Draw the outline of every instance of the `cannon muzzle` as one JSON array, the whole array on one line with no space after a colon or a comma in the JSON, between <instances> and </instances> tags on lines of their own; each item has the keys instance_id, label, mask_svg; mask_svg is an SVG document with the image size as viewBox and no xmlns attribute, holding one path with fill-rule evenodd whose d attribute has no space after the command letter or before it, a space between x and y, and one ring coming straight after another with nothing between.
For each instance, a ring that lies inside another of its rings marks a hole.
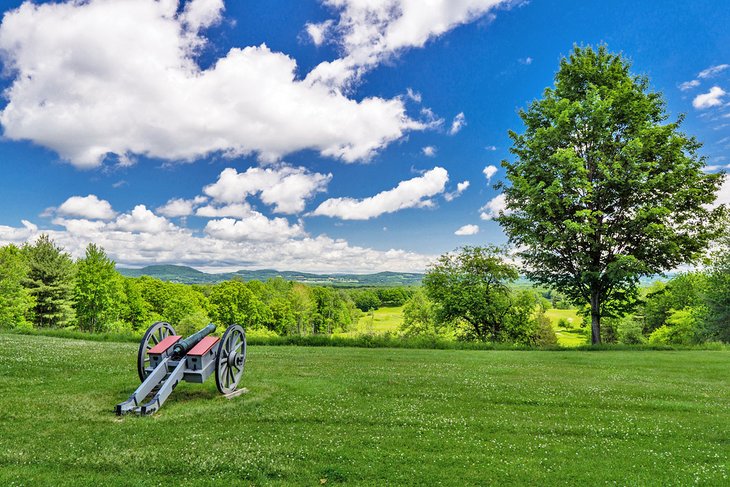
<instances>
[{"instance_id":1,"label":"cannon muzzle","mask_svg":"<svg viewBox=\"0 0 730 487\"><path fill-rule=\"evenodd\" d=\"M206 336L214 332L216 328L216 325L211 323L204 328L184 339L176 343L173 347L172 354L172 358L177 360L181 358L185 355L199 342Z\"/></svg>"}]
</instances>

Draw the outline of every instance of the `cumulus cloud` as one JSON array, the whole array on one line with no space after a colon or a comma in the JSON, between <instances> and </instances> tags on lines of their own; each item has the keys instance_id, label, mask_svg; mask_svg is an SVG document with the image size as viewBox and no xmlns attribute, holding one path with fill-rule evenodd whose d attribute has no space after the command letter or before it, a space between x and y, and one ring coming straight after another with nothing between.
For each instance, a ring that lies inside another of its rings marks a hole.
<instances>
[{"instance_id":1,"label":"cumulus cloud","mask_svg":"<svg viewBox=\"0 0 730 487\"><path fill-rule=\"evenodd\" d=\"M403 99L370 97L357 101L318 83L297 79L297 61L284 54L271 51L266 45L233 48L205 70L196 63L196 55L208 40L197 31L220 20L223 3L219 0L192 0L181 13L176 0L90 0L77 2L35 4L28 1L4 15L0 29L0 56L13 81L5 93L8 102L0 114L4 135L10 140L28 140L53 150L79 168L97 167L110 153L122 161L132 161L135 155L189 161L217 152L232 156L256 153L263 161L277 160L287 154L307 148L346 162L364 160L410 131L425 129L428 125L411 119L406 113Z\"/></svg>"},{"instance_id":2,"label":"cumulus cloud","mask_svg":"<svg viewBox=\"0 0 730 487\"><path fill-rule=\"evenodd\" d=\"M448 181L448 172L444 168L437 167L425 172L422 176L400 182L397 187L360 200L352 198L331 198L321 204L310 214L340 218L346 220L367 220L386 213L390 213L407 208L430 207L434 204L431 197L444 192L445 186Z\"/></svg>"},{"instance_id":3,"label":"cumulus cloud","mask_svg":"<svg viewBox=\"0 0 730 487\"><path fill-rule=\"evenodd\" d=\"M421 254L395 249L380 251L353 245L342 239L335 239L325 236L293 238L272 245L270 241L225 239L215 238L209 235L197 236L189 230L173 226L160 233L131 233L112 228L112 222L81 220L64 220L64 230L40 229L35 225L24 220L21 227L0 226L0 245L33 241L42 233L46 233L75 258L82 257L89 242L93 242L103 247L118 264L125 266L140 266L152 264L183 264L214 272L230 271L245 268L268 268L317 272L354 272L369 273L389 270L393 271L414 272L423 271L435 256ZM226 223L218 226L225 236L239 238L234 222L226 234Z\"/></svg>"},{"instance_id":4,"label":"cumulus cloud","mask_svg":"<svg viewBox=\"0 0 730 487\"><path fill-rule=\"evenodd\" d=\"M458 197L470 186L470 182L467 180L464 181L457 184L457 189L452 192L443 194L446 201L451 201Z\"/></svg>"},{"instance_id":5,"label":"cumulus cloud","mask_svg":"<svg viewBox=\"0 0 730 487\"><path fill-rule=\"evenodd\" d=\"M196 216L211 218L233 217L238 218L244 218L250 216L253 211L248 203L235 203L230 205L219 206L207 205L199 208L195 211Z\"/></svg>"},{"instance_id":6,"label":"cumulus cloud","mask_svg":"<svg viewBox=\"0 0 730 487\"><path fill-rule=\"evenodd\" d=\"M459 113L453 120L451 126L449 130L449 135L454 135L460 131L466 124L465 117L463 112Z\"/></svg>"},{"instance_id":7,"label":"cumulus cloud","mask_svg":"<svg viewBox=\"0 0 730 487\"><path fill-rule=\"evenodd\" d=\"M135 206L133 210L129 213L123 214L118 217L114 223L113 228L127 232L142 232L154 234L161 233L173 229L174 225L165 218L156 215L144 205L140 204Z\"/></svg>"},{"instance_id":8,"label":"cumulus cloud","mask_svg":"<svg viewBox=\"0 0 730 487\"><path fill-rule=\"evenodd\" d=\"M157 213L158 213L169 218L189 216L193 214L194 208L207 201L207 198L203 196L197 196L192 199L175 198L171 199L164 205L156 209Z\"/></svg>"},{"instance_id":9,"label":"cumulus cloud","mask_svg":"<svg viewBox=\"0 0 730 487\"><path fill-rule=\"evenodd\" d=\"M713 86L708 93L701 94L695 97L692 103L695 109L704 109L723 104L722 99L726 93L723 89L718 86Z\"/></svg>"},{"instance_id":10,"label":"cumulus cloud","mask_svg":"<svg viewBox=\"0 0 730 487\"><path fill-rule=\"evenodd\" d=\"M492 177L498 172L498 168L496 166L492 165L487 165L483 170L483 174L485 175L488 185L490 182Z\"/></svg>"},{"instance_id":11,"label":"cumulus cloud","mask_svg":"<svg viewBox=\"0 0 730 487\"><path fill-rule=\"evenodd\" d=\"M455 235L460 236L465 236L474 235L478 233L479 229L478 225L469 224L461 227L454 232Z\"/></svg>"},{"instance_id":12,"label":"cumulus cloud","mask_svg":"<svg viewBox=\"0 0 730 487\"><path fill-rule=\"evenodd\" d=\"M704 79L713 77L729 68L730 68L730 64L721 64L709 67L699 73L698 76L699 78Z\"/></svg>"},{"instance_id":13,"label":"cumulus cloud","mask_svg":"<svg viewBox=\"0 0 730 487\"><path fill-rule=\"evenodd\" d=\"M239 241L261 241L278 242L285 241L293 237L303 236L304 232L300 224L291 225L286 218L279 217L270 219L258 212L251 211L248 215L239 220L228 218L210 221L206 224L205 231L208 235L222 240Z\"/></svg>"},{"instance_id":14,"label":"cumulus cloud","mask_svg":"<svg viewBox=\"0 0 730 487\"><path fill-rule=\"evenodd\" d=\"M360 0L320 0L340 14L335 23L322 30L325 39L338 44L344 53L342 58L322 63L307 75L307 81L321 83L336 89L346 88L359 80L364 73L408 48L421 47L428 41L445 33L458 26L478 19L501 4L510 4L511 0L430 0L427 5L418 0L384 0L380 1Z\"/></svg>"},{"instance_id":15,"label":"cumulus cloud","mask_svg":"<svg viewBox=\"0 0 730 487\"><path fill-rule=\"evenodd\" d=\"M113 218L117 215L108 201L100 199L95 195L91 194L85 197L77 196L72 196L62 203L57 210L57 214L64 216L75 217L79 217L87 219L93 219L108 220Z\"/></svg>"},{"instance_id":16,"label":"cumulus cloud","mask_svg":"<svg viewBox=\"0 0 730 487\"><path fill-rule=\"evenodd\" d=\"M422 148L422 152L425 156L430 157L431 157L435 156L437 149L433 146L426 146Z\"/></svg>"},{"instance_id":17,"label":"cumulus cloud","mask_svg":"<svg viewBox=\"0 0 730 487\"><path fill-rule=\"evenodd\" d=\"M480 208L480 218L483 220L492 220L500 216L500 213L508 213L507 209L506 198L504 194L501 194L491 199L486 205Z\"/></svg>"},{"instance_id":18,"label":"cumulus cloud","mask_svg":"<svg viewBox=\"0 0 730 487\"><path fill-rule=\"evenodd\" d=\"M218 23L222 20L222 15L224 8L223 0L191 0L186 5L180 19L191 31L196 32L202 29L209 27Z\"/></svg>"},{"instance_id":19,"label":"cumulus cloud","mask_svg":"<svg viewBox=\"0 0 730 487\"><path fill-rule=\"evenodd\" d=\"M304 210L306 201L311 198L317 193L325 191L333 175L311 172L304 168L283 165L275 168L251 167L240 173L235 168L227 168L220 173L218 180L214 183L205 187L203 192L217 202L229 204L234 203L242 203L248 195L258 195L265 204L273 206L276 212L290 214L298 213Z\"/></svg>"}]
</instances>

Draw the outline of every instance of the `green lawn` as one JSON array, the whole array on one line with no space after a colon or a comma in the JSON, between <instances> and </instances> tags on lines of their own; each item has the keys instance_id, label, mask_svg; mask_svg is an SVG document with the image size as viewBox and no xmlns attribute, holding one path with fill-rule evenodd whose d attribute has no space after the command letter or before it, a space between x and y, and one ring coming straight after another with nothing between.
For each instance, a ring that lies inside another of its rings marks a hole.
<instances>
[{"instance_id":1,"label":"green lawn","mask_svg":"<svg viewBox=\"0 0 730 487\"><path fill-rule=\"evenodd\" d=\"M369 333L382 334L387 332L396 333L401 325L403 318L403 306L398 307L382 307L372 312L363 313L355 329L339 335L346 336L352 336L364 333Z\"/></svg>"},{"instance_id":2,"label":"green lawn","mask_svg":"<svg viewBox=\"0 0 730 487\"><path fill-rule=\"evenodd\" d=\"M202 385L182 383L156 416L116 418L111 409L136 388L135 345L0 334L0 485L310 485L350 483L356 485L601 485L730 485L730 351L619 352L459 351L288 347L251 347L243 383L251 392L229 401L217 394L213 379Z\"/></svg>"},{"instance_id":3,"label":"green lawn","mask_svg":"<svg viewBox=\"0 0 730 487\"><path fill-rule=\"evenodd\" d=\"M567 347L572 347L586 344L590 342L590 333L588 329L579 327L582 319L578 314L576 309L548 309L545 314L551 321L558 339L558 344ZM566 320L573 326L567 328L558 325L558 321L562 318Z\"/></svg>"}]
</instances>

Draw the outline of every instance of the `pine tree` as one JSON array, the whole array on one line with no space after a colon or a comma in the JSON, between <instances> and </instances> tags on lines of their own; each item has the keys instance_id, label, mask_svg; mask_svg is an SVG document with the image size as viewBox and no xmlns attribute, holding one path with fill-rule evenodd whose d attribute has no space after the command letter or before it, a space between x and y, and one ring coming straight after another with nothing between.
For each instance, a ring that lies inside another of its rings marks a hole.
<instances>
[{"instance_id":1,"label":"pine tree","mask_svg":"<svg viewBox=\"0 0 730 487\"><path fill-rule=\"evenodd\" d=\"M74 315L73 307L74 264L69 254L65 252L52 241L47 234L42 234L33 246L27 244L24 250L28 256L29 270L25 285L34 299L33 316L36 325L40 327L60 327L65 326L72 322Z\"/></svg>"}]
</instances>

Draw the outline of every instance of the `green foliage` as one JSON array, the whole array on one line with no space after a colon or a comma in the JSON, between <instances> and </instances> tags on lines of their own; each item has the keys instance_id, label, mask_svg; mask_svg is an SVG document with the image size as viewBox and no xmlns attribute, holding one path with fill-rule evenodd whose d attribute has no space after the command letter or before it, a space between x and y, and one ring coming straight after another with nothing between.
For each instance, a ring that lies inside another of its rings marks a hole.
<instances>
[{"instance_id":1,"label":"green foliage","mask_svg":"<svg viewBox=\"0 0 730 487\"><path fill-rule=\"evenodd\" d=\"M466 338L487 341L502 341L505 337L506 317L512 305L508 284L518 278L516 267L504 261L502 251L493 247L465 247L455 254L444 254L430 267L423 281L427 296L436 304L436 318L439 323L451 323L458 326L460 322L467 325L463 328Z\"/></svg>"},{"instance_id":2,"label":"green foliage","mask_svg":"<svg viewBox=\"0 0 730 487\"><path fill-rule=\"evenodd\" d=\"M672 310L667 320L667 324L661 326L652 332L649 338L649 343L658 344L688 345L695 342L699 329L700 321L698 317L700 311L694 308L687 308L680 310Z\"/></svg>"},{"instance_id":3,"label":"green foliage","mask_svg":"<svg viewBox=\"0 0 730 487\"><path fill-rule=\"evenodd\" d=\"M75 306L78 325L81 330L95 332L106 329L108 324L119 320L124 295L121 277L115 270L115 264L106 254L102 248L92 243L87 246L84 258L78 260L76 264L77 270L74 290Z\"/></svg>"},{"instance_id":4,"label":"green foliage","mask_svg":"<svg viewBox=\"0 0 730 487\"><path fill-rule=\"evenodd\" d=\"M429 301L423 290L419 289L413 295L405 304L403 308L403 320L400 329L401 334L406 337L421 336L437 336L442 332L441 327L437 321L433 303Z\"/></svg>"},{"instance_id":5,"label":"green foliage","mask_svg":"<svg viewBox=\"0 0 730 487\"><path fill-rule=\"evenodd\" d=\"M23 328L29 326L30 313L34 306L34 299L23 284L27 278L29 267L25 254L17 247L13 245L0 247L0 329Z\"/></svg>"},{"instance_id":6,"label":"green foliage","mask_svg":"<svg viewBox=\"0 0 730 487\"><path fill-rule=\"evenodd\" d=\"M538 310L534 319L537 326L537 333L535 343L537 346L544 347L553 347L558 345L558 338L552 326L551 321L545 314L543 310Z\"/></svg>"},{"instance_id":7,"label":"green foliage","mask_svg":"<svg viewBox=\"0 0 730 487\"><path fill-rule=\"evenodd\" d=\"M145 330L147 326L155 320L150 319L150 314L152 306L142 297L142 286L137 279L122 277L121 284L124 297L120 305L120 316L123 321L130 324L131 328L136 331L140 331Z\"/></svg>"},{"instance_id":8,"label":"green foliage","mask_svg":"<svg viewBox=\"0 0 730 487\"><path fill-rule=\"evenodd\" d=\"M208 316L205 312L199 310L191 313L180 319L175 328L176 332L180 335L184 336L188 336L198 331L206 326L211 322Z\"/></svg>"},{"instance_id":9,"label":"green foliage","mask_svg":"<svg viewBox=\"0 0 730 487\"><path fill-rule=\"evenodd\" d=\"M646 342L643 332L643 325L640 320L633 316L627 316L619 320L617 327L617 336L619 343L630 345L642 344Z\"/></svg>"},{"instance_id":10,"label":"green foliage","mask_svg":"<svg viewBox=\"0 0 730 487\"><path fill-rule=\"evenodd\" d=\"M600 318L630 311L636 304L639 277L656 274L696 260L719 231L717 223L723 212L723 208L709 209L723 178L723 174L708 174L703 171L704 159L698 152L701 144L679 131L680 121L668 122L662 94L650 91L648 78L631 75L629 61L601 46L598 50L576 47L570 57L561 61L554 88L547 88L541 98L519 113L526 129L523 134L512 133L514 162L502 161L510 184L504 188L508 209L499 219L512 244L520 247L527 275L535 281L555 288L575 302L591 306L593 344L600 342Z\"/></svg>"},{"instance_id":11,"label":"green foliage","mask_svg":"<svg viewBox=\"0 0 730 487\"><path fill-rule=\"evenodd\" d=\"M61 327L69 325L74 318L73 299L74 276L75 272L74 264L69 254L65 252L52 241L47 234L42 234L33 245L26 244L23 250L27 254L29 267L25 286L34 299L33 314L33 320L38 327Z\"/></svg>"},{"instance_id":12,"label":"green foliage","mask_svg":"<svg viewBox=\"0 0 730 487\"><path fill-rule=\"evenodd\" d=\"M361 290L351 291L349 294L354 302L356 307L362 311L365 312L372 310L378 309L382 304L377 292L373 290L367 289L365 290Z\"/></svg>"},{"instance_id":13,"label":"green foliage","mask_svg":"<svg viewBox=\"0 0 730 487\"><path fill-rule=\"evenodd\" d=\"M272 323L273 317L271 311L254 293L247 284L240 281L227 281L213 286L209 299L211 306L211 316L214 322L226 327L235 324L241 325L245 328L265 328Z\"/></svg>"},{"instance_id":14,"label":"green foliage","mask_svg":"<svg viewBox=\"0 0 730 487\"><path fill-rule=\"evenodd\" d=\"M720 248L713 257L713 261L709 270L706 291L706 298L707 314L705 334L709 340L720 340L724 342L730 342L730 235L724 239Z\"/></svg>"}]
</instances>

